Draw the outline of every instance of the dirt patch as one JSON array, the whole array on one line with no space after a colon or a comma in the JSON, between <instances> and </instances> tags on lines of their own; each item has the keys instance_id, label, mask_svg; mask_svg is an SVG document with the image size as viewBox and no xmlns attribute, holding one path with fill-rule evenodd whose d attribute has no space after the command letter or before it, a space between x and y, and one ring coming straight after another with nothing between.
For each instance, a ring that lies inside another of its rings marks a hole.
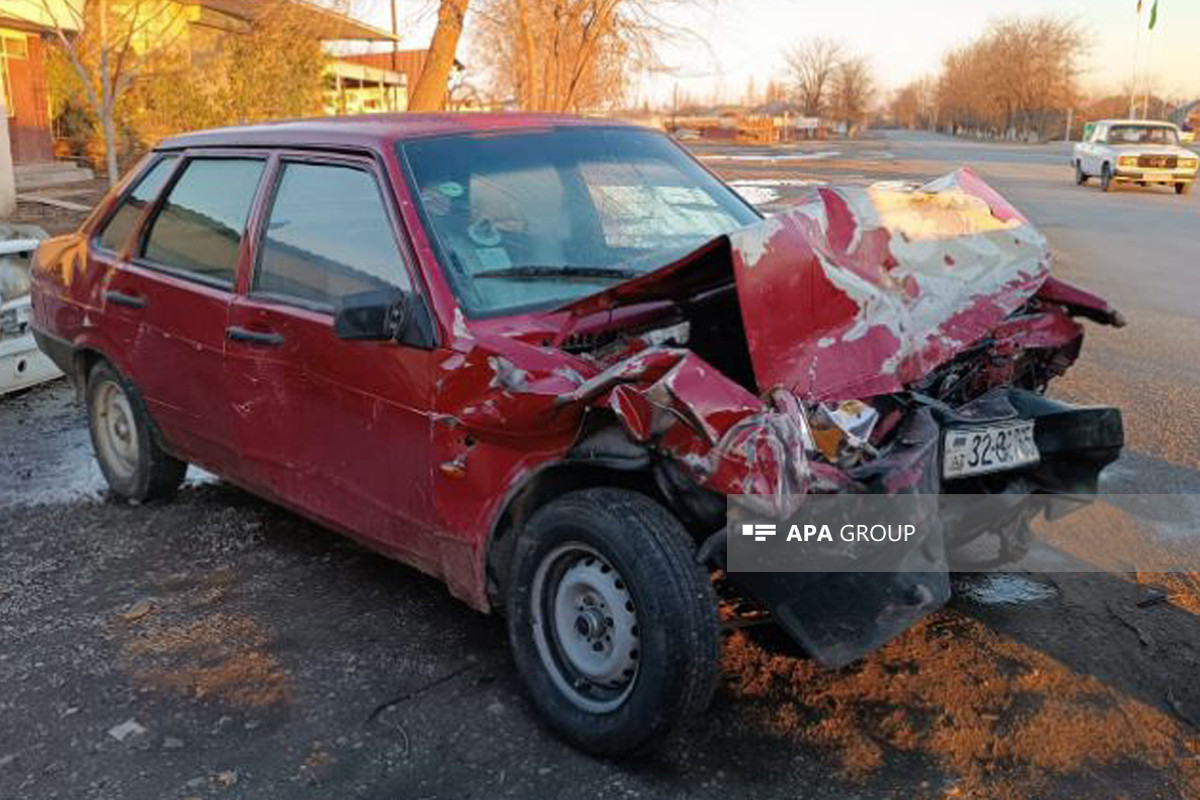
<instances>
[{"instance_id":1,"label":"dirt patch","mask_svg":"<svg viewBox=\"0 0 1200 800\"><path fill-rule=\"evenodd\" d=\"M1200 617L1200 573L1160 573L1138 572L1135 577L1138 583L1159 589L1164 592L1166 601L1199 617Z\"/></svg>"},{"instance_id":2,"label":"dirt patch","mask_svg":"<svg viewBox=\"0 0 1200 800\"><path fill-rule=\"evenodd\" d=\"M140 602L152 606L152 610L130 621L128 613L120 615L119 632L124 663L137 682L199 699L215 698L237 706L264 706L287 701L290 690L288 677L269 650L271 636L252 616L213 609L222 605L235 581L234 572L224 568L195 579L185 576L174 575L157 585L166 598Z\"/></svg>"},{"instance_id":3,"label":"dirt patch","mask_svg":"<svg viewBox=\"0 0 1200 800\"><path fill-rule=\"evenodd\" d=\"M1162 772L1164 784L1186 797L1200 796L1200 736L1171 716L1114 690L1095 677L1078 674L1042 652L1006 638L977 621L948 610L931 618L861 663L839 671L825 671L812 662L768 652L740 631L728 638L722 664L730 689L740 698L764 701L753 705L778 735L792 737L830 752L847 778L864 780L883 768L893 753L918 755L938 764L957 780L949 795L965 797L1014 798L1046 797L1058 781L1134 763Z\"/></svg>"}]
</instances>

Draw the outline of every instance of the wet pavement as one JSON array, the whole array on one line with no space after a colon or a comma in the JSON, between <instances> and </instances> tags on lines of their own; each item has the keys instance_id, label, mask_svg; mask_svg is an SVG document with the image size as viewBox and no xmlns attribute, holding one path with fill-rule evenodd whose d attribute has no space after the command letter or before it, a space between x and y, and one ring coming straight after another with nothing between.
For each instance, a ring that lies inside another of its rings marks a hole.
<instances>
[{"instance_id":1,"label":"wet pavement","mask_svg":"<svg viewBox=\"0 0 1200 800\"><path fill-rule=\"evenodd\" d=\"M953 605L865 661L829 672L794 654L769 628L727 633L721 688L707 717L650 758L616 765L582 756L543 730L521 692L498 619L477 614L450 598L441 584L208 477L199 475L172 502L130 507L106 499L80 408L63 381L0 401L0 798L780 797L1192 798L1200 793L1200 586L1189 576L1074 574L962 577ZM1194 491L1200 484L1196 394L1200 300L1183 287L1192 268L1176 255L1200 240L1198 201L1129 188L1108 196L1072 184L1059 147L1003 148L906 135L846 144L815 143L773 160L750 159L743 148L696 148L711 167L762 192L757 200L778 207L813 181L921 180L944 172L955 158L972 162L1047 230L1063 276L1110 295L1131 321L1124 330L1090 329L1082 360L1055 389L1059 397L1121 405L1126 414L1130 453L1106 472L1106 485L1130 492ZM1111 232L1098 242L1070 232L1089 224Z\"/></svg>"}]
</instances>

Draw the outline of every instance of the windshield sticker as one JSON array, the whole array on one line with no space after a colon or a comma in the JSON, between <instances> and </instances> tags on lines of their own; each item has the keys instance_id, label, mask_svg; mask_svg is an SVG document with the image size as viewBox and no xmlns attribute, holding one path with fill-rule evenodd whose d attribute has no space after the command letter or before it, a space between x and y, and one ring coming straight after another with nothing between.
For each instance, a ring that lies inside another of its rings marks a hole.
<instances>
[{"instance_id":1,"label":"windshield sticker","mask_svg":"<svg viewBox=\"0 0 1200 800\"><path fill-rule=\"evenodd\" d=\"M438 191L444 196L452 199L460 197L464 194L464 188L462 184L454 181L444 181L438 185Z\"/></svg>"},{"instance_id":2,"label":"windshield sticker","mask_svg":"<svg viewBox=\"0 0 1200 800\"><path fill-rule=\"evenodd\" d=\"M481 247L497 247L501 242L501 235L489 218L481 218L472 223L467 229L467 233L472 242Z\"/></svg>"}]
</instances>

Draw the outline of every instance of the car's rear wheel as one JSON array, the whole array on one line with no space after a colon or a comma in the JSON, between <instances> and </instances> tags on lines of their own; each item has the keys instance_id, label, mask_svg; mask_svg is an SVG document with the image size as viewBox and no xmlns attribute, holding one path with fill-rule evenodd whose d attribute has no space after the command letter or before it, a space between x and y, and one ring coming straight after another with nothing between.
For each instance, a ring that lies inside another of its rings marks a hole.
<instances>
[{"instance_id":1,"label":"car's rear wheel","mask_svg":"<svg viewBox=\"0 0 1200 800\"><path fill-rule=\"evenodd\" d=\"M1075 160L1075 181L1077 185L1082 185L1086 183L1089 177L1082 169L1080 160Z\"/></svg>"},{"instance_id":2,"label":"car's rear wheel","mask_svg":"<svg viewBox=\"0 0 1200 800\"><path fill-rule=\"evenodd\" d=\"M708 569L696 563L694 543L678 521L656 502L631 490L591 489L570 493L544 506L530 519L516 545L507 602L508 629L516 664L534 704L555 732L582 749L601 756L620 756L649 750L671 731L706 709L717 679L720 628Z\"/></svg>"},{"instance_id":3,"label":"car's rear wheel","mask_svg":"<svg viewBox=\"0 0 1200 800\"><path fill-rule=\"evenodd\" d=\"M87 380L86 397L90 433L98 463L111 490L122 499L139 501L167 497L174 493L185 477L187 464L167 454L158 444L150 419L138 394L107 362L100 361L92 369Z\"/></svg>"},{"instance_id":4,"label":"car's rear wheel","mask_svg":"<svg viewBox=\"0 0 1200 800\"><path fill-rule=\"evenodd\" d=\"M1100 188L1102 192L1106 192L1110 191L1112 180L1112 175L1111 166L1107 163L1102 166L1102 170L1100 178Z\"/></svg>"},{"instance_id":5,"label":"car's rear wheel","mask_svg":"<svg viewBox=\"0 0 1200 800\"><path fill-rule=\"evenodd\" d=\"M1185 195L1191 192L1191 183L1184 182L1180 182L1175 184L1175 191L1177 195Z\"/></svg>"}]
</instances>

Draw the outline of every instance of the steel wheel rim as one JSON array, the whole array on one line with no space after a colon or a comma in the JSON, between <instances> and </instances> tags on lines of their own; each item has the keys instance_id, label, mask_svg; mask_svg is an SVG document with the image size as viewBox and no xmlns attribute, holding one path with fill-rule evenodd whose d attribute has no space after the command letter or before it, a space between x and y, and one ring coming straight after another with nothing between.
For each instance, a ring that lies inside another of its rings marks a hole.
<instances>
[{"instance_id":1,"label":"steel wheel rim","mask_svg":"<svg viewBox=\"0 0 1200 800\"><path fill-rule=\"evenodd\" d=\"M571 542L556 547L541 560L533 578L530 597L535 645L542 664L556 686L574 706L592 713L606 713L618 709L633 691L639 672L639 632L634 598L623 578L610 562L593 548L580 542Z\"/></svg>"},{"instance_id":2,"label":"steel wheel rim","mask_svg":"<svg viewBox=\"0 0 1200 800\"><path fill-rule=\"evenodd\" d=\"M103 381L95 396L94 423L97 444L104 462L119 478L126 479L132 477L137 470L139 445L137 428L131 405L123 388L111 381Z\"/></svg>"}]
</instances>

